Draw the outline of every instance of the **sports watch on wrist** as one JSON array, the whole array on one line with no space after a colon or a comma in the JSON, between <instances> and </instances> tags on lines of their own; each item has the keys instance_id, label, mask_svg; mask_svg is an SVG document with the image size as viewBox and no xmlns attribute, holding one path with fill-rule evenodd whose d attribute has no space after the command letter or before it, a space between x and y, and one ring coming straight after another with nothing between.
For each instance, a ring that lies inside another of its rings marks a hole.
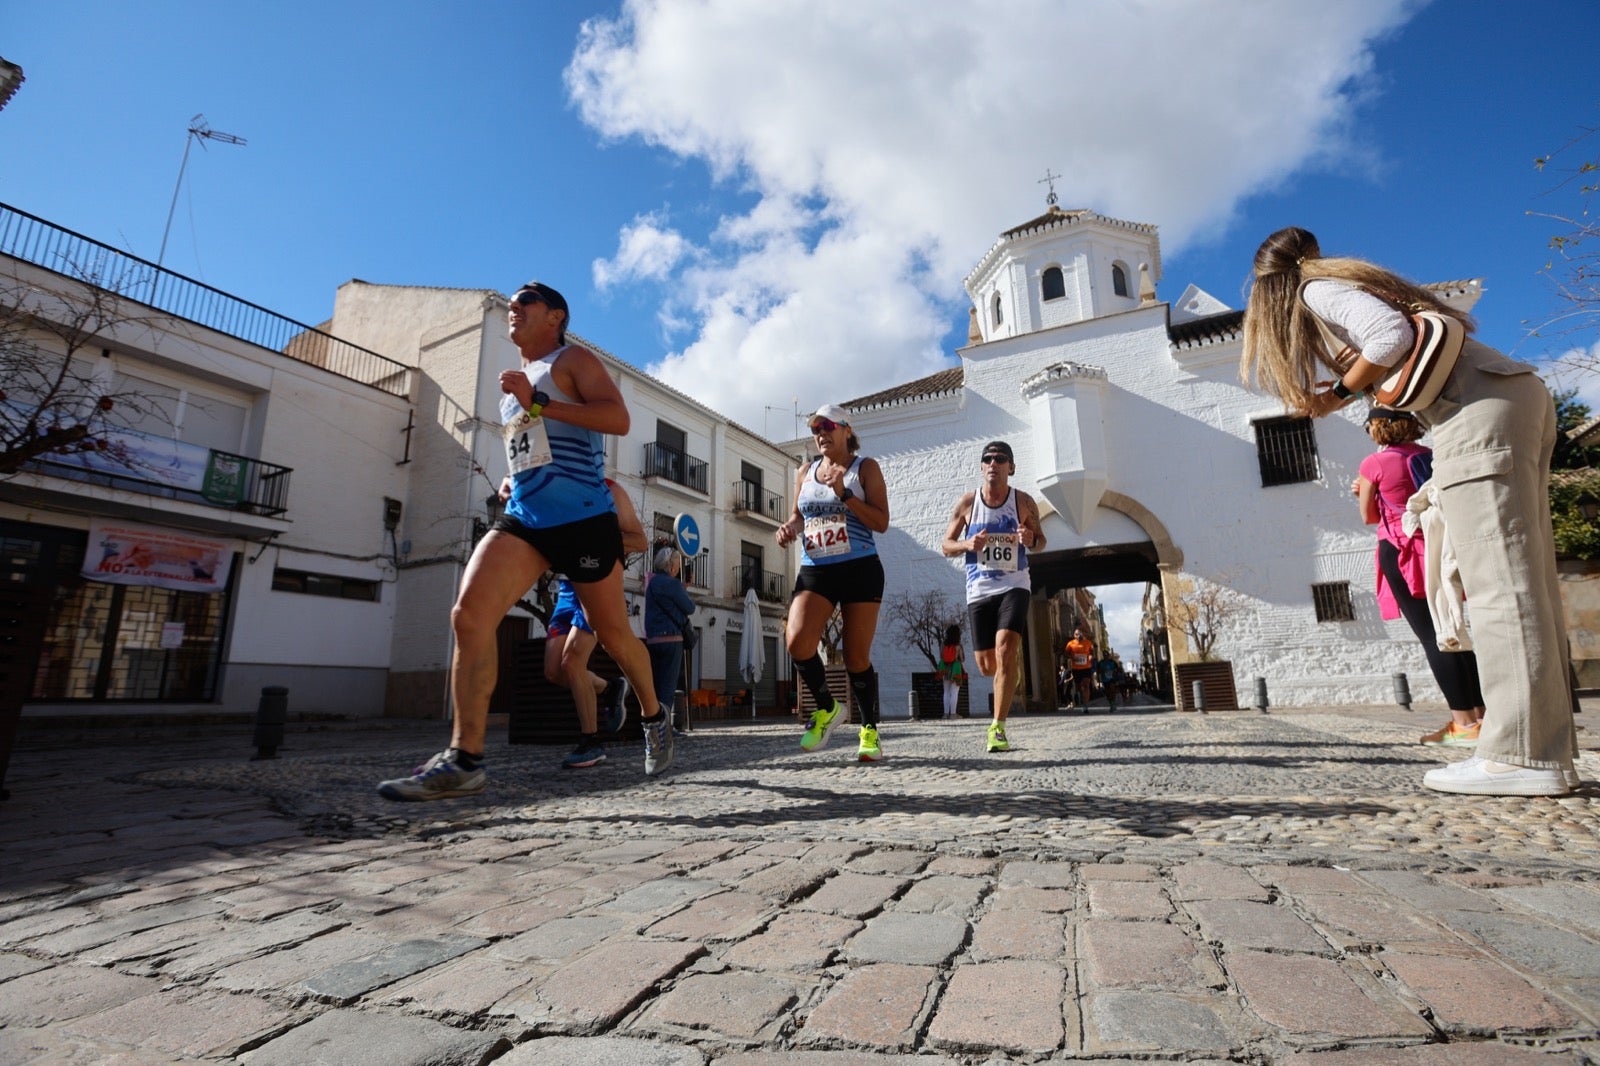
<instances>
[{"instance_id":1,"label":"sports watch on wrist","mask_svg":"<svg viewBox=\"0 0 1600 1066\"><path fill-rule=\"evenodd\" d=\"M1354 398L1356 393L1345 385L1342 379L1335 381L1331 389L1332 393L1341 400L1349 400Z\"/></svg>"},{"instance_id":2,"label":"sports watch on wrist","mask_svg":"<svg viewBox=\"0 0 1600 1066\"><path fill-rule=\"evenodd\" d=\"M847 502L855 496L851 488L845 487L839 497L841 502Z\"/></svg>"},{"instance_id":3,"label":"sports watch on wrist","mask_svg":"<svg viewBox=\"0 0 1600 1066\"><path fill-rule=\"evenodd\" d=\"M536 418L541 416L543 408L550 402L550 398L548 394L541 390L535 389L532 396L532 401L527 411L530 417Z\"/></svg>"}]
</instances>

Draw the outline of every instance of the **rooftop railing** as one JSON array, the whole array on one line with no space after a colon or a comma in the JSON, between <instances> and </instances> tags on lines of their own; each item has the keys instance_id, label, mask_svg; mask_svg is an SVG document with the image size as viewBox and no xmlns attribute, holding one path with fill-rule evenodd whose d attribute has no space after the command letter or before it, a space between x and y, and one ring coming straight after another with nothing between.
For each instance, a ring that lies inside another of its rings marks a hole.
<instances>
[{"instance_id":1,"label":"rooftop railing","mask_svg":"<svg viewBox=\"0 0 1600 1066\"><path fill-rule=\"evenodd\" d=\"M402 398L410 395L412 370L401 363L94 240L0 202L0 252L84 284L95 285L128 300L323 369L342 377Z\"/></svg>"}]
</instances>

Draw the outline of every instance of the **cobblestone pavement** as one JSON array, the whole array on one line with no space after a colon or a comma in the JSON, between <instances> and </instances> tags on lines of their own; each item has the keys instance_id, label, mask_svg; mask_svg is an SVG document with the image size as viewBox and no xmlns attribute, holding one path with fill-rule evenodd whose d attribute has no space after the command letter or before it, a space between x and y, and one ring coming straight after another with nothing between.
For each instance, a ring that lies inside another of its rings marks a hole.
<instances>
[{"instance_id":1,"label":"cobblestone pavement","mask_svg":"<svg viewBox=\"0 0 1600 1066\"><path fill-rule=\"evenodd\" d=\"M1129 712L1014 716L1009 754L983 752L984 721L885 722L883 764L856 764L853 733L808 756L792 723L713 723L682 742L674 773L645 780L640 744L618 744L599 768L562 772L558 748L491 744L489 789L483 796L415 806L383 802L374 786L423 760L445 740L443 724L373 722L297 728L276 760L250 762L250 731L232 726L25 730L0 817L0 1064L17 1063L549 1064L849 1066L907 1058L933 1063L1171 1060L1345 1065L1600 1063L1600 749L1583 754L1584 788L1564 799L1476 799L1423 792L1421 772L1456 753L1414 743L1446 716L1391 708L1186 714L1144 705ZM1586 748L1600 748L1600 703L1580 715Z\"/></svg>"}]
</instances>

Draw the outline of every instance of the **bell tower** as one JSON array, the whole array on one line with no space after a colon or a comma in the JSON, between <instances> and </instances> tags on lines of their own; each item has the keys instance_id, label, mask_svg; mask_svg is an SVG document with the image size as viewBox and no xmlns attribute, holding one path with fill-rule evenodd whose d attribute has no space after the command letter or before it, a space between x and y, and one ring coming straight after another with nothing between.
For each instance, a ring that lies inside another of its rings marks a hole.
<instances>
[{"instance_id":1,"label":"bell tower","mask_svg":"<svg viewBox=\"0 0 1600 1066\"><path fill-rule=\"evenodd\" d=\"M1159 241L1156 226L1112 219L1088 210L1064 210L1055 204L1053 187L1046 213L1003 233L963 283L972 301L976 327L984 343L1123 312L1156 301L1154 285L1161 277Z\"/></svg>"}]
</instances>

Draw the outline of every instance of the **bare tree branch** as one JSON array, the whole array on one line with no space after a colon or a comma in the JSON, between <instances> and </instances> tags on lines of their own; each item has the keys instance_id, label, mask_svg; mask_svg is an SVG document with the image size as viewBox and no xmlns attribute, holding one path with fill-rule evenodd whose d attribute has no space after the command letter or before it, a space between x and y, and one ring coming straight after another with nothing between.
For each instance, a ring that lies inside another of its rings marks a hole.
<instances>
[{"instance_id":1,"label":"bare tree branch","mask_svg":"<svg viewBox=\"0 0 1600 1066\"><path fill-rule=\"evenodd\" d=\"M1553 254L1543 268L1558 298L1567 308L1529 327L1531 336L1564 335L1600 325L1600 222L1591 211L1596 193L1600 191L1600 156L1570 160L1599 131L1600 127L1586 127L1555 152L1534 160L1534 167L1542 172L1560 158L1563 165L1551 169L1562 178L1543 195L1577 192L1577 210L1529 211L1527 215L1551 221L1561 228L1547 243ZM1585 349L1564 360L1581 369L1597 371L1593 349Z\"/></svg>"},{"instance_id":2,"label":"bare tree branch","mask_svg":"<svg viewBox=\"0 0 1600 1066\"><path fill-rule=\"evenodd\" d=\"M1185 633L1191 649L1200 661L1212 661L1217 641L1222 635L1229 620L1244 610L1246 606L1244 598L1227 584L1224 576L1215 583L1198 578L1180 578L1180 593L1175 601L1167 604L1166 613L1170 624L1175 625Z\"/></svg>"},{"instance_id":3,"label":"bare tree branch","mask_svg":"<svg viewBox=\"0 0 1600 1066\"><path fill-rule=\"evenodd\" d=\"M932 589L917 593L903 593L891 597L883 604L890 630L923 655L932 668L938 669L940 663L939 654L946 630L953 625L961 629L966 618L962 605L952 604L942 590Z\"/></svg>"},{"instance_id":4,"label":"bare tree branch","mask_svg":"<svg viewBox=\"0 0 1600 1066\"><path fill-rule=\"evenodd\" d=\"M75 451L112 449L105 432L156 409L156 401L133 390L115 388L108 364L98 367L96 360L109 358L109 336L119 326L141 320L118 295L117 286L86 269L76 271L80 285L71 293L43 289L15 275L0 280L0 477L12 476L32 461Z\"/></svg>"}]
</instances>

